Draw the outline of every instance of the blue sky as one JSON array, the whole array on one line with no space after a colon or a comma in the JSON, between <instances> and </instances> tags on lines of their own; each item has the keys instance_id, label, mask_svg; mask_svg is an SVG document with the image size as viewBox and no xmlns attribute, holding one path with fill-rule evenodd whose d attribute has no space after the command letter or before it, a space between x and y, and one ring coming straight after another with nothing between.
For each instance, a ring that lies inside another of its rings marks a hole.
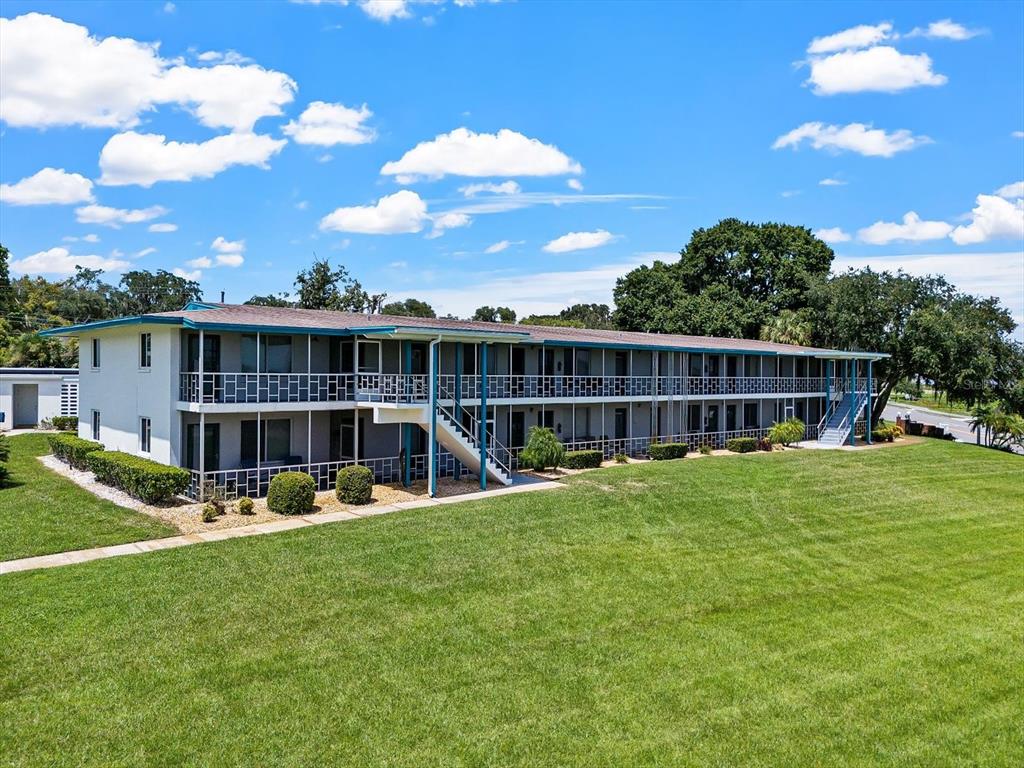
<instances>
[{"instance_id":1,"label":"blue sky","mask_svg":"<svg viewBox=\"0 0 1024 768\"><path fill-rule=\"evenodd\" d=\"M15 272L58 278L78 263L105 268L113 281L125 268L168 269L198 277L208 297L242 301L254 294L290 290L295 273L317 255L345 265L369 290L428 299L440 312L468 313L481 304L507 304L521 312L553 312L576 301L609 301L616 276L656 258L672 258L694 229L728 217L806 225L832 241L839 268L851 265L945 274L964 289L1001 296L1021 323L1024 313L1024 9L1021 3L813 4L288 2L236 4L177 2L7 3L0 33L0 239L12 252Z\"/></svg>"}]
</instances>

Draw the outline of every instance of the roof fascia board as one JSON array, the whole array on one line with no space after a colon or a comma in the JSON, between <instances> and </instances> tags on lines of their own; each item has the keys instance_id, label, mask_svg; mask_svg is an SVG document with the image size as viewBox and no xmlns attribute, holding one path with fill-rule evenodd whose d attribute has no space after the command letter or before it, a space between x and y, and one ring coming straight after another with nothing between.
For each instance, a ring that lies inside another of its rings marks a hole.
<instances>
[{"instance_id":1,"label":"roof fascia board","mask_svg":"<svg viewBox=\"0 0 1024 768\"><path fill-rule=\"evenodd\" d=\"M178 325L182 323L182 318L172 317L156 317L143 315L105 320L44 330L39 333L43 337L60 336L74 336L86 332L121 326L148 324L165 324Z\"/></svg>"}]
</instances>

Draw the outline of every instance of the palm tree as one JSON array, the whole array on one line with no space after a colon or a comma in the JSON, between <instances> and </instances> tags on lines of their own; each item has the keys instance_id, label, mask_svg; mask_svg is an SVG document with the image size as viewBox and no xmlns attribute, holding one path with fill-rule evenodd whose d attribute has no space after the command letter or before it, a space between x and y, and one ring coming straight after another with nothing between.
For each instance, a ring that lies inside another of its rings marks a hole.
<instances>
[{"instance_id":1,"label":"palm tree","mask_svg":"<svg viewBox=\"0 0 1024 768\"><path fill-rule=\"evenodd\" d=\"M988 404L979 404L972 412L972 418L970 422L970 429L980 438L984 433L984 443L987 447L991 445L991 431L995 409L994 405Z\"/></svg>"},{"instance_id":2,"label":"palm tree","mask_svg":"<svg viewBox=\"0 0 1024 768\"><path fill-rule=\"evenodd\" d=\"M781 311L767 323L761 327L760 336L761 340L777 343L804 346L809 346L811 342L812 326L810 322L806 320L796 311L787 309Z\"/></svg>"}]
</instances>

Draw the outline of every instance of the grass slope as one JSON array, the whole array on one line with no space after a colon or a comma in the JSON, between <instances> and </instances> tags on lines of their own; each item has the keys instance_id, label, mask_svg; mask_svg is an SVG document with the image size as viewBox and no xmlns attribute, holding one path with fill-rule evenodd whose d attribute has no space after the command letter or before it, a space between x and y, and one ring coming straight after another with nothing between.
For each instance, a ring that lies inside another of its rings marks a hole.
<instances>
[{"instance_id":1,"label":"grass slope","mask_svg":"<svg viewBox=\"0 0 1024 768\"><path fill-rule=\"evenodd\" d=\"M575 765L1020 765L1024 755L1021 739L1024 609L1021 458L969 446L931 442L855 453L809 451L617 467L576 476L570 489L419 510L354 522L4 577L0 581L0 753L9 765Z\"/></svg>"},{"instance_id":2,"label":"grass slope","mask_svg":"<svg viewBox=\"0 0 1024 768\"><path fill-rule=\"evenodd\" d=\"M50 452L44 434L24 434L8 438L11 448L10 485L0 489L0 561L63 551L111 545L176 534L176 529L151 518L100 499L44 467L36 457Z\"/></svg>"}]
</instances>

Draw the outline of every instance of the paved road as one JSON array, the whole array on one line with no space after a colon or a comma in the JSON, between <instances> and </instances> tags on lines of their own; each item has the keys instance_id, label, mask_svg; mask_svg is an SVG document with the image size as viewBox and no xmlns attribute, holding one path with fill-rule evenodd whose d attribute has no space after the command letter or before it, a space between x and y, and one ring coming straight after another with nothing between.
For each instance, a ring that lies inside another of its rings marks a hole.
<instances>
[{"instance_id":1,"label":"paved road","mask_svg":"<svg viewBox=\"0 0 1024 768\"><path fill-rule=\"evenodd\" d=\"M895 404L889 402L883 412L883 416L887 421L895 423L897 412L904 416L909 409L912 421L944 427L947 433L951 433L958 441L975 443L976 437L969 427L970 417L951 415L917 407Z\"/></svg>"}]
</instances>

